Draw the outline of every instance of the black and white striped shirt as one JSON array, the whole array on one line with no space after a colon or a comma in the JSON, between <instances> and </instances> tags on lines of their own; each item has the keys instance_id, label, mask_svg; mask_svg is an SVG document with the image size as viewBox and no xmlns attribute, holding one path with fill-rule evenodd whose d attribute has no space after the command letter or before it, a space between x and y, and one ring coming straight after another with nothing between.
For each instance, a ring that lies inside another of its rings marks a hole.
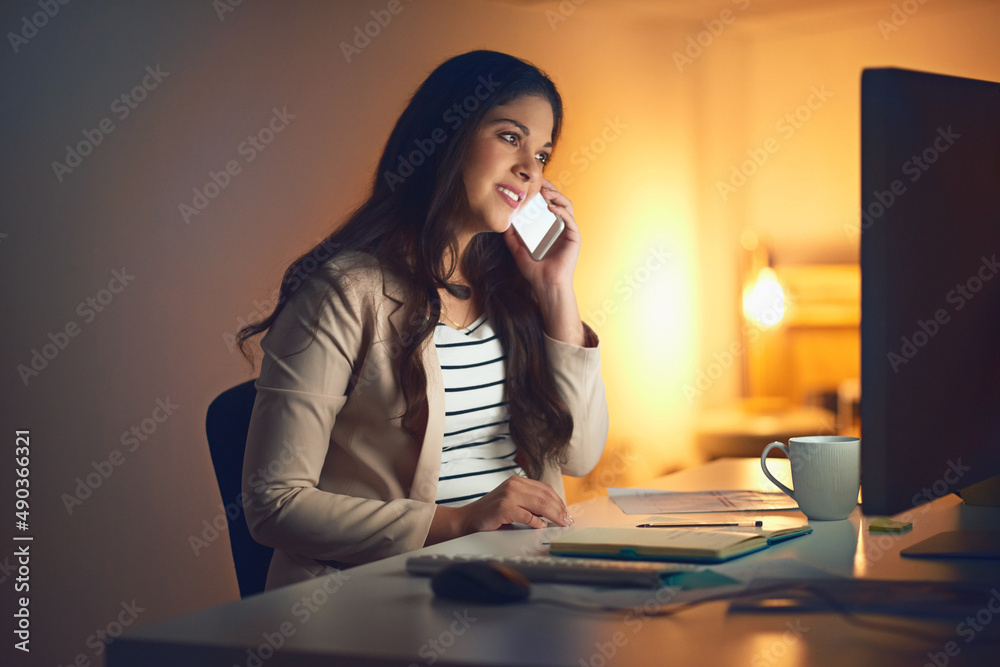
<instances>
[{"instance_id":1,"label":"black and white striped shirt","mask_svg":"<svg viewBox=\"0 0 1000 667\"><path fill-rule=\"evenodd\" d=\"M434 331L434 341L441 366L445 391L445 411L441 466L436 502L441 505L460 506L482 497L512 475L525 475L514 459L517 450L510 436L505 384L505 354L485 314L462 330L455 330L440 322Z\"/></svg>"}]
</instances>

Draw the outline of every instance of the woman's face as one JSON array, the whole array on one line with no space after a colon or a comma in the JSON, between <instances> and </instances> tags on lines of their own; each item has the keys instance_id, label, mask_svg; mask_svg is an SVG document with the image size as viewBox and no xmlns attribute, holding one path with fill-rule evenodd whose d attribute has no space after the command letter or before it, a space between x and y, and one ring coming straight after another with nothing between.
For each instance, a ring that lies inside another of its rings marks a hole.
<instances>
[{"instance_id":1,"label":"woman's face","mask_svg":"<svg viewBox=\"0 0 1000 667\"><path fill-rule=\"evenodd\" d=\"M471 234L488 231L503 232L509 227L511 215L540 189L543 168L548 161L553 147L551 141L554 119L551 105L545 97L531 95L520 97L505 105L493 107L485 116L469 145L463 167L463 178L471 214L464 230Z\"/></svg>"}]
</instances>

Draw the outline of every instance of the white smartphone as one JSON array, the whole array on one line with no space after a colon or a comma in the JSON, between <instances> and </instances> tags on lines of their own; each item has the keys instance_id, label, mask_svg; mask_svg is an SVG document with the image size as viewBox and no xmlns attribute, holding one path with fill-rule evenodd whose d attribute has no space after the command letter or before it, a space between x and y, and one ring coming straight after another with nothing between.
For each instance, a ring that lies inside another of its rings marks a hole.
<instances>
[{"instance_id":1,"label":"white smartphone","mask_svg":"<svg viewBox=\"0 0 1000 667\"><path fill-rule=\"evenodd\" d=\"M563 220L549 210L547 202L539 192L530 200L526 202L512 215L511 224L517 234L529 251L532 259L538 261L543 258L565 227Z\"/></svg>"}]
</instances>

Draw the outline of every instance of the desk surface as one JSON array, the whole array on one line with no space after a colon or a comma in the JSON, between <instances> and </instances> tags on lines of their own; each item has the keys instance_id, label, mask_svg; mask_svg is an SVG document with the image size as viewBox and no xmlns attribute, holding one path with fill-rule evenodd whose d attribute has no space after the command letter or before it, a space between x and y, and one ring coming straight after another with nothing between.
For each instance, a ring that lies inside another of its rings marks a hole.
<instances>
[{"instance_id":1,"label":"desk surface","mask_svg":"<svg viewBox=\"0 0 1000 667\"><path fill-rule=\"evenodd\" d=\"M1000 592L995 603L986 595L976 623L962 625L963 618L923 619L863 615L855 618L861 626L840 615L825 613L732 614L726 602L709 602L670 617L652 617L643 612L658 601L655 591L600 592L584 587L535 585L531 597L607 601L610 594L625 611L594 613L535 603L506 606L487 606L434 599L428 580L405 574L406 554L187 616L129 632L109 647L107 666L136 665L239 665L250 667L289 665L558 665L573 666L694 664L707 665L925 665L997 665L1000 652ZM996 529L1000 524L1000 510L964 506L956 496L948 496L910 512L914 530L902 536L869 534L859 509L843 522L812 522L814 533L713 568L741 579L813 568L837 576L895 580L1000 581L998 561L904 559L898 550L938 532L957 529ZM682 491L718 488L772 489L755 459L724 459L659 479L650 487ZM479 533L424 549L419 553L489 553L513 555L545 553L545 542L572 529L552 528ZM571 507L578 526L635 524L640 517L624 515L606 496ZM892 623L910 634L894 633L868 627L872 623ZM799 511L766 514L801 518Z\"/></svg>"}]
</instances>

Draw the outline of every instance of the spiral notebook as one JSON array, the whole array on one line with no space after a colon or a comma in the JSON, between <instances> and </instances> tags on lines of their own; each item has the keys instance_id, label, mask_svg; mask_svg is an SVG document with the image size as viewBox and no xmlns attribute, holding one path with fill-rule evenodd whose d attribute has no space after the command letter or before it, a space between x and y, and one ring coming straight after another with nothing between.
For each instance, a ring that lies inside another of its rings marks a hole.
<instances>
[{"instance_id":1,"label":"spiral notebook","mask_svg":"<svg viewBox=\"0 0 1000 667\"><path fill-rule=\"evenodd\" d=\"M813 529L807 523L779 530L747 529L736 530L614 527L597 527L580 529L552 542L549 553L562 556L597 557L625 559L715 563L725 561L764 549L776 543L811 533Z\"/></svg>"}]
</instances>

